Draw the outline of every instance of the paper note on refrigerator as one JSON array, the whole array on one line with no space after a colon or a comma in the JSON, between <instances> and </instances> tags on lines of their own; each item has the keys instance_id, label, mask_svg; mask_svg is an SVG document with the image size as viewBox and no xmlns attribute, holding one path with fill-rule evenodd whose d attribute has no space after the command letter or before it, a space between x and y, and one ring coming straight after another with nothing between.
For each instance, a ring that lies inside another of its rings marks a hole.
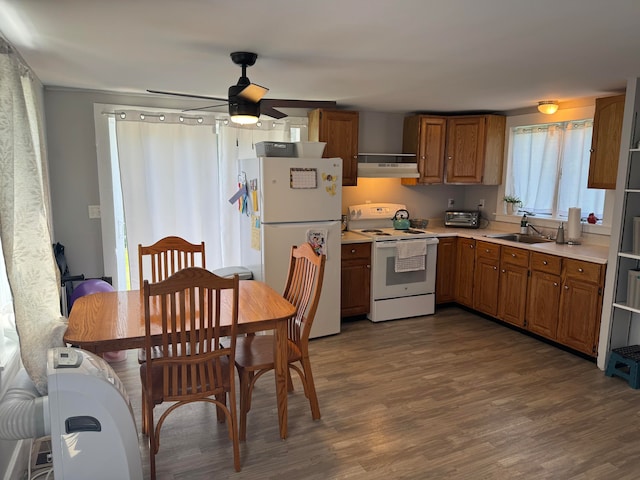
<instances>
[{"instance_id":1,"label":"paper note on refrigerator","mask_svg":"<svg viewBox=\"0 0 640 480\"><path fill-rule=\"evenodd\" d=\"M318 255L324 254L328 256L326 241L327 241L328 229L309 229L307 232L307 241Z\"/></svg>"},{"instance_id":2,"label":"paper note on refrigerator","mask_svg":"<svg viewBox=\"0 0 640 480\"><path fill-rule=\"evenodd\" d=\"M260 240L260 221L259 217L255 215L251 215L251 248L258 251L261 249Z\"/></svg>"}]
</instances>

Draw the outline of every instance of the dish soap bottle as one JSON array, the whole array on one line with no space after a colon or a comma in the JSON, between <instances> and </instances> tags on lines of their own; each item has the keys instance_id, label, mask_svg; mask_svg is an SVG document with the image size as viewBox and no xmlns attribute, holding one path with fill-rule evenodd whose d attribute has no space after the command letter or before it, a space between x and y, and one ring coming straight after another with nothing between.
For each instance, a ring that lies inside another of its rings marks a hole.
<instances>
[{"instance_id":1,"label":"dish soap bottle","mask_svg":"<svg viewBox=\"0 0 640 480\"><path fill-rule=\"evenodd\" d=\"M564 238L564 230L563 223L561 222L559 227L558 228L556 238L556 243L559 244L563 244L565 243Z\"/></svg>"},{"instance_id":2,"label":"dish soap bottle","mask_svg":"<svg viewBox=\"0 0 640 480\"><path fill-rule=\"evenodd\" d=\"M520 229L520 234L527 234L527 229L528 223L526 214L524 214L521 220Z\"/></svg>"}]
</instances>

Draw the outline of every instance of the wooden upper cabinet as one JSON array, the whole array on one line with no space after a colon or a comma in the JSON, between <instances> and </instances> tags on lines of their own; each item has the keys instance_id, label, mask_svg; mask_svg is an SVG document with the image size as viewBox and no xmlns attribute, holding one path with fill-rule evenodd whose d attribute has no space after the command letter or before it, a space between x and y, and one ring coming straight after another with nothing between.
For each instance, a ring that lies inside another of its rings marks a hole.
<instances>
[{"instance_id":1,"label":"wooden upper cabinet","mask_svg":"<svg viewBox=\"0 0 640 480\"><path fill-rule=\"evenodd\" d=\"M596 99L593 127L588 184L588 188L611 189L616 189L617 172L621 140L621 134L625 99L625 95L619 95Z\"/></svg>"},{"instance_id":2,"label":"wooden upper cabinet","mask_svg":"<svg viewBox=\"0 0 640 480\"><path fill-rule=\"evenodd\" d=\"M446 133L446 118L427 115L416 115L405 118L403 132L403 153L415 154L417 159L419 178L402 179L402 184L407 185L443 183L444 179L444 168Z\"/></svg>"},{"instance_id":3,"label":"wooden upper cabinet","mask_svg":"<svg viewBox=\"0 0 640 480\"><path fill-rule=\"evenodd\" d=\"M309 112L308 141L315 141L326 142L323 158L340 157L343 161L343 173L342 186L355 186L357 182L358 143L359 123L359 113L355 111L317 109Z\"/></svg>"},{"instance_id":4,"label":"wooden upper cabinet","mask_svg":"<svg viewBox=\"0 0 640 480\"><path fill-rule=\"evenodd\" d=\"M451 117L447 119L446 164L446 183L479 183L491 185L499 185L502 180L502 168L504 152L506 117L497 115L478 115L475 116Z\"/></svg>"}]
</instances>

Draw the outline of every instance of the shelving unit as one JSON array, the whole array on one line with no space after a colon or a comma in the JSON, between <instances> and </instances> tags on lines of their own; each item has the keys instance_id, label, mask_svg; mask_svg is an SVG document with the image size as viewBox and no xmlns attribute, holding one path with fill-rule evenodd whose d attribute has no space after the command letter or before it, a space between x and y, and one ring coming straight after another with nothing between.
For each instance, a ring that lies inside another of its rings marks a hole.
<instances>
[{"instance_id":1,"label":"shelving unit","mask_svg":"<svg viewBox=\"0 0 640 480\"><path fill-rule=\"evenodd\" d=\"M618 169L617 186L609 256L607 268L598 354L598 367L604 371L611 350L620 347L640 344L640 308L634 308L627 305L628 270L640 268L640 254L633 253L633 217L640 217L640 148L637 148L640 137L640 126L637 121L640 114L640 78L633 78L628 80L627 85Z\"/></svg>"}]
</instances>

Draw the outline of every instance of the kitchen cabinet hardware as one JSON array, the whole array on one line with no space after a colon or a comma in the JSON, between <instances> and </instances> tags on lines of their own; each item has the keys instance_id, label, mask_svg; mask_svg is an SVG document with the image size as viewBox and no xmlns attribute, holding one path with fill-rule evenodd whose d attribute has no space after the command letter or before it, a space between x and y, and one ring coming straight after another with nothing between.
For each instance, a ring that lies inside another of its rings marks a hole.
<instances>
[{"instance_id":1,"label":"kitchen cabinet hardware","mask_svg":"<svg viewBox=\"0 0 640 480\"><path fill-rule=\"evenodd\" d=\"M578 272L582 273L583 272L585 271L581 268L578 268Z\"/></svg>"},{"instance_id":2,"label":"kitchen cabinet hardware","mask_svg":"<svg viewBox=\"0 0 640 480\"><path fill-rule=\"evenodd\" d=\"M543 265L548 265L548 263L545 259L545 261L543 261Z\"/></svg>"}]
</instances>

